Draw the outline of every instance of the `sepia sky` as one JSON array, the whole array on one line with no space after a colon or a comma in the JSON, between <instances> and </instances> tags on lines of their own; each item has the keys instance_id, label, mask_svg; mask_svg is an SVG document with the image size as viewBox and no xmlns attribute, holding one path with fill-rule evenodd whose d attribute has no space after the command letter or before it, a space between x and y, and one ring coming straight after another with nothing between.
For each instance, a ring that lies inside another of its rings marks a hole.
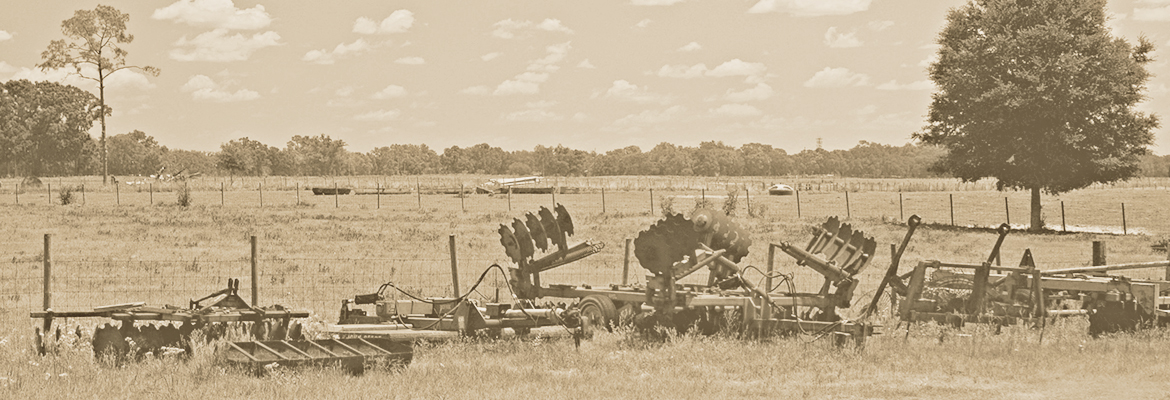
<instances>
[{"instance_id":1,"label":"sepia sky","mask_svg":"<svg viewBox=\"0 0 1170 400\"><path fill-rule=\"evenodd\" d=\"M130 16L129 29L136 41L126 46L131 64L161 67L159 78L124 70L113 76L106 93L115 114L108 120L110 136L140 129L170 148L215 151L221 143L245 136L282 149L292 135L326 134L360 152L397 143L425 144L439 152L448 147L488 143L509 151L559 145L601 152L636 144L646 152L661 141L690 146L713 139L736 146L757 141L793 152L814 148L819 137L827 149L851 148L861 140L894 145L909 143L911 133L921 128L933 88L925 73L948 9L966 3L960 0L649 0L387 1L103 0ZM97 93L94 85L58 71L42 72L35 67L50 40L61 39L60 24L78 9L92 9L99 3L51 0L3 0L0 11L0 79L64 80ZM1113 33L1133 42L1143 33L1157 45L1145 109L1170 118L1170 60L1161 49L1170 48L1170 0L1110 0ZM1154 151L1162 156L1170 151L1167 126L1158 130Z\"/></svg>"}]
</instances>

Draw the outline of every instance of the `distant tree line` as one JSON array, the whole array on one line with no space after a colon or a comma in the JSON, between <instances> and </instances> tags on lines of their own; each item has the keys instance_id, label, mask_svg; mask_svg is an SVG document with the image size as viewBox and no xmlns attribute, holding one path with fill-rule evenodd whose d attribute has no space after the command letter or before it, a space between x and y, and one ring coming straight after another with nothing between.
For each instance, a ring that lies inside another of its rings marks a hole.
<instances>
[{"instance_id":1,"label":"distant tree line","mask_svg":"<svg viewBox=\"0 0 1170 400\"><path fill-rule=\"evenodd\" d=\"M222 143L218 152L169 149L144 132L137 130L108 137L110 175L121 176L173 173L183 170L211 175L256 176L307 176L463 174L571 176L647 175L724 176L834 175L854 177L935 177L927 168L946 153L941 147L911 144L894 146L862 141L849 150L806 150L793 154L767 144L749 143L736 148L718 141L701 142L696 148L662 142L646 152L635 145L600 153L557 146L537 146L531 150L508 151L483 143L468 147L453 146L438 152L423 144L393 144L362 153L345 150L348 144L327 135L293 136L282 149L245 137ZM100 147L88 132L102 112L95 96L74 87L56 83L19 80L0 84L0 176L57 176L101 174ZM1170 176L1170 156L1143 156L1140 176Z\"/></svg>"}]
</instances>

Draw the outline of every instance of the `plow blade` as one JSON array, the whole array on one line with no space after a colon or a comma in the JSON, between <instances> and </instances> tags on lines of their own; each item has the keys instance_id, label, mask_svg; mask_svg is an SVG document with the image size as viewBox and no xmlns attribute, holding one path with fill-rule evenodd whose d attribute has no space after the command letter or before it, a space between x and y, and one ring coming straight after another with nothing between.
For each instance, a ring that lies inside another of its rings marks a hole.
<instances>
[{"instance_id":1,"label":"plow blade","mask_svg":"<svg viewBox=\"0 0 1170 400\"><path fill-rule=\"evenodd\" d=\"M413 356L413 347L411 343L398 342L377 338L351 338L345 339L303 340L287 341L283 340L232 342L222 353L222 358L227 364L262 372L266 366L273 364L290 367L309 365L325 366L339 364L348 371L356 373L363 372L366 364L380 364L409 365Z\"/></svg>"}]
</instances>

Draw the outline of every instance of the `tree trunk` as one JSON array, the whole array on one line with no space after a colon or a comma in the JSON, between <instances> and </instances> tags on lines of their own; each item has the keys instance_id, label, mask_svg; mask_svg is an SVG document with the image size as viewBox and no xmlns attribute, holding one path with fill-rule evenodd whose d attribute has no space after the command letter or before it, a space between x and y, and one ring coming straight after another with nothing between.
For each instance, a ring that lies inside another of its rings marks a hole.
<instances>
[{"instance_id":1,"label":"tree trunk","mask_svg":"<svg viewBox=\"0 0 1170 400\"><path fill-rule=\"evenodd\" d=\"M108 158L106 134L106 107L104 99L104 75L102 75L101 66L99 62L99 90L101 110L100 112L101 122L101 136L100 145L102 169L103 186L108 184Z\"/></svg>"},{"instance_id":2,"label":"tree trunk","mask_svg":"<svg viewBox=\"0 0 1170 400\"><path fill-rule=\"evenodd\" d=\"M1030 204L1031 214L1029 231L1038 232L1042 230L1044 226L1041 215L1040 188L1034 186L1031 190L1031 200Z\"/></svg>"}]
</instances>

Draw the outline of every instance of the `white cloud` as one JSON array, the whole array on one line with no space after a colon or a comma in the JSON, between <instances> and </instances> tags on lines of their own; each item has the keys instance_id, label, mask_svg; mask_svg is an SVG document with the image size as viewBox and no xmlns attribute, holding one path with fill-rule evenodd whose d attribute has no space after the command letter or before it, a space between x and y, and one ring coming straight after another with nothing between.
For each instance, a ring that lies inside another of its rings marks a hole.
<instances>
[{"instance_id":1,"label":"white cloud","mask_svg":"<svg viewBox=\"0 0 1170 400\"><path fill-rule=\"evenodd\" d=\"M670 122L683 115L686 110L683 106L676 105L661 111L647 110L637 114L630 114L615 121L609 126L604 129L609 130L631 130L635 131L640 130L640 126L651 125L656 125Z\"/></svg>"},{"instance_id":2,"label":"white cloud","mask_svg":"<svg viewBox=\"0 0 1170 400\"><path fill-rule=\"evenodd\" d=\"M10 33L6 31L2 30L0 30L0 42L12 39L13 35Z\"/></svg>"},{"instance_id":3,"label":"white cloud","mask_svg":"<svg viewBox=\"0 0 1170 400\"><path fill-rule=\"evenodd\" d=\"M925 59L920 61L917 65L923 68L928 68L932 64L933 64L939 60L939 57L937 51L930 53Z\"/></svg>"},{"instance_id":4,"label":"white cloud","mask_svg":"<svg viewBox=\"0 0 1170 400\"><path fill-rule=\"evenodd\" d=\"M869 84L867 75L860 73L855 73L846 68L833 68L827 67L820 71L804 83L804 87L835 87L858 86L864 86Z\"/></svg>"},{"instance_id":5,"label":"white cloud","mask_svg":"<svg viewBox=\"0 0 1170 400\"><path fill-rule=\"evenodd\" d=\"M391 110L378 110L356 115L352 118L355 120L362 121L385 121L397 119L401 115L401 111L397 109Z\"/></svg>"},{"instance_id":6,"label":"white cloud","mask_svg":"<svg viewBox=\"0 0 1170 400\"><path fill-rule=\"evenodd\" d=\"M567 55L570 48L571 50L570 42L561 43L561 44L546 46L547 55L543 58L531 61L527 67L528 71L541 71L552 72L560 68L556 64L563 60Z\"/></svg>"},{"instance_id":7,"label":"white cloud","mask_svg":"<svg viewBox=\"0 0 1170 400\"><path fill-rule=\"evenodd\" d=\"M243 61L248 59L255 51L267 47L280 45L280 35L272 31L254 34L250 38L238 33L228 37L228 29L218 28L214 30L203 33L188 41L185 35L173 44L177 47L169 52L170 58L179 61L201 61L220 62Z\"/></svg>"},{"instance_id":8,"label":"white cloud","mask_svg":"<svg viewBox=\"0 0 1170 400\"><path fill-rule=\"evenodd\" d=\"M344 97L348 96L352 94L354 90L353 86L345 86L340 88L335 91L335 94L339 96Z\"/></svg>"},{"instance_id":9,"label":"white cloud","mask_svg":"<svg viewBox=\"0 0 1170 400\"><path fill-rule=\"evenodd\" d=\"M624 80L615 80L612 85L606 92L605 97L610 98L638 103L649 104L647 103L667 104L672 101L670 96L648 92L647 88L639 87Z\"/></svg>"},{"instance_id":10,"label":"white cloud","mask_svg":"<svg viewBox=\"0 0 1170 400\"><path fill-rule=\"evenodd\" d=\"M527 109L529 110L516 111L502 116L502 119L513 121L533 122L556 121L563 120L564 117L551 111L544 109Z\"/></svg>"},{"instance_id":11,"label":"white cloud","mask_svg":"<svg viewBox=\"0 0 1170 400\"><path fill-rule=\"evenodd\" d=\"M838 33L836 27L830 27L826 32L824 38L824 43L831 48L843 48L860 47L863 43L856 36L856 31L851 31L847 33Z\"/></svg>"},{"instance_id":12,"label":"white cloud","mask_svg":"<svg viewBox=\"0 0 1170 400\"><path fill-rule=\"evenodd\" d=\"M644 6L666 6L675 4L683 2L685 0L631 0L631 5Z\"/></svg>"},{"instance_id":13,"label":"white cloud","mask_svg":"<svg viewBox=\"0 0 1170 400\"><path fill-rule=\"evenodd\" d=\"M574 32L563 25L559 19L546 19L539 23L534 23L530 21L515 21L511 19L507 19L496 22L493 26L496 28L492 33L493 36L505 39L510 39L515 37L515 31L522 30L539 30L551 32L561 32L569 34Z\"/></svg>"},{"instance_id":14,"label":"white cloud","mask_svg":"<svg viewBox=\"0 0 1170 400\"><path fill-rule=\"evenodd\" d=\"M867 24L869 28L875 31L883 31L895 25L895 21L885 20L881 20L879 21L872 21Z\"/></svg>"},{"instance_id":15,"label":"white cloud","mask_svg":"<svg viewBox=\"0 0 1170 400\"><path fill-rule=\"evenodd\" d=\"M355 22L353 28L353 32L363 34L380 34L401 33L405 32L413 25L414 19L412 11L401 9L395 11L379 23L372 19L364 17L359 17Z\"/></svg>"},{"instance_id":16,"label":"white cloud","mask_svg":"<svg viewBox=\"0 0 1170 400\"><path fill-rule=\"evenodd\" d=\"M685 79L702 77L708 70L705 64L697 64L692 66L680 65L665 65L659 69L656 75L660 77L677 78Z\"/></svg>"},{"instance_id":17,"label":"white cloud","mask_svg":"<svg viewBox=\"0 0 1170 400\"><path fill-rule=\"evenodd\" d=\"M373 94L370 98L377 99L386 99L403 97L407 95L407 91L403 87L396 85L389 85L380 91Z\"/></svg>"},{"instance_id":18,"label":"white cloud","mask_svg":"<svg viewBox=\"0 0 1170 400\"><path fill-rule=\"evenodd\" d=\"M494 95L531 94L535 94L539 92L540 84L546 81L549 77L549 73L524 72L509 80L507 80L500 84L493 92Z\"/></svg>"},{"instance_id":19,"label":"white cloud","mask_svg":"<svg viewBox=\"0 0 1170 400\"><path fill-rule=\"evenodd\" d=\"M194 26L210 27L228 29L254 30L266 27L272 22L272 18L265 10L264 6L259 4L252 8L244 9L236 8L231 0L179 0L169 6L155 10L150 18L161 20L170 20Z\"/></svg>"},{"instance_id":20,"label":"white cloud","mask_svg":"<svg viewBox=\"0 0 1170 400\"><path fill-rule=\"evenodd\" d=\"M875 89L884 90L930 90L934 88L934 86L932 82L928 80L922 80L913 82L906 84L899 84L894 80L878 85Z\"/></svg>"},{"instance_id":21,"label":"white cloud","mask_svg":"<svg viewBox=\"0 0 1170 400\"><path fill-rule=\"evenodd\" d=\"M497 58L503 54L499 52L493 52L491 53L485 54L480 57L483 61L489 61L494 59Z\"/></svg>"},{"instance_id":22,"label":"white cloud","mask_svg":"<svg viewBox=\"0 0 1170 400\"><path fill-rule=\"evenodd\" d=\"M772 87L762 82L751 88L749 88L739 92L733 92L729 90L725 97L727 101L739 103L751 101L761 101L769 98L774 94Z\"/></svg>"},{"instance_id":23,"label":"white cloud","mask_svg":"<svg viewBox=\"0 0 1170 400\"><path fill-rule=\"evenodd\" d=\"M486 95L491 94L492 90L489 86L478 85L480 86L474 86L466 88L459 92L463 94L478 95Z\"/></svg>"},{"instance_id":24,"label":"white cloud","mask_svg":"<svg viewBox=\"0 0 1170 400\"><path fill-rule=\"evenodd\" d=\"M696 42L691 42L683 46L678 49L679 52L687 52L696 51L702 49L702 46Z\"/></svg>"},{"instance_id":25,"label":"white cloud","mask_svg":"<svg viewBox=\"0 0 1170 400\"><path fill-rule=\"evenodd\" d=\"M586 122L590 120L589 116L586 114L582 112L576 112L570 119L570 121L578 123Z\"/></svg>"},{"instance_id":26,"label":"white cloud","mask_svg":"<svg viewBox=\"0 0 1170 400\"><path fill-rule=\"evenodd\" d=\"M652 20L648 19L644 19L633 25L637 28L645 28L649 26L652 22Z\"/></svg>"},{"instance_id":27,"label":"white cloud","mask_svg":"<svg viewBox=\"0 0 1170 400\"><path fill-rule=\"evenodd\" d=\"M360 38L350 44L340 43L331 51L323 49L321 50L312 50L306 53L301 60L319 64L333 64L337 57L352 53L359 53L367 50L371 47L364 39Z\"/></svg>"},{"instance_id":28,"label":"white cloud","mask_svg":"<svg viewBox=\"0 0 1170 400\"><path fill-rule=\"evenodd\" d=\"M750 105L732 103L734 104L725 104L720 107L708 110L710 113L719 116L740 117L761 115L762 113L759 109Z\"/></svg>"},{"instance_id":29,"label":"white cloud","mask_svg":"<svg viewBox=\"0 0 1170 400\"><path fill-rule=\"evenodd\" d=\"M762 75L767 69L765 65L761 63L751 63L745 62L739 59L733 59L722 64L707 72L708 76L718 77L735 76L755 76Z\"/></svg>"},{"instance_id":30,"label":"white cloud","mask_svg":"<svg viewBox=\"0 0 1170 400\"><path fill-rule=\"evenodd\" d=\"M241 89L234 92L229 91L224 84L218 84L208 76L202 75L194 75L181 87L181 91L191 93L193 99L198 101L227 102L247 101L254 100L261 96L255 91L245 89Z\"/></svg>"},{"instance_id":31,"label":"white cloud","mask_svg":"<svg viewBox=\"0 0 1170 400\"><path fill-rule=\"evenodd\" d=\"M420 57L403 57L396 60L395 59L395 63L399 64L410 65L422 65L426 63L424 59Z\"/></svg>"},{"instance_id":32,"label":"white cloud","mask_svg":"<svg viewBox=\"0 0 1170 400\"><path fill-rule=\"evenodd\" d=\"M546 82L551 73L559 69L558 63L562 61L571 47L569 41L555 45L546 46L547 56L531 61L527 67L527 71L517 75L512 79L507 80L497 86L493 93L495 95L529 94L539 93L541 83Z\"/></svg>"},{"instance_id":33,"label":"white cloud","mask_svg":"<svg viewBox=\"0 0 1170 400\"><path fill-rule=\"evenodd\" d=\"M1133 13L1133 19L1143 21L1170 21L1170 5L1160 7L1144 8L1134 8Z\"/></svg>"},{"instance_id":34,"label":"white cloud","mask_svg":"<svg viewBox=\"0 0 1170 400\"><path fill-rule=\"evenodd\" d=\"M0 61L0 74L6 74L17 70L17 68L3 61Z\"/></svg>"},{"instance_id":35,"label":"white cloud","mask_svg":"<svg viewBox=\"0 0 1170 400\"><path fill-rule=\"evenodd\" d=\"M592 69L596 69L596 66L595 66L591 63L589 59L586 59L575 65L579 68Z\"/></svg>"},{"instance_id":36,"label":"white cloud","mask_svg":"<svg viewBox=\"0 0 1170 400\"><path fill-rule=\"evenodd\" d=\"M799 17L807 17L833 15L845 15L868 10L871 0L761 0L749 9L749 13L784 12Z\"/></svg>"},{"instance_id":37,"label":"white cloud","mask_svg":"<svg viewBox=\"0 0 1170 400\"><path fill-rule=\"evenodd\" d=\"M510 113L502 116L502 119L514 121L538 122L545 121L556 121L563 120L564 117L547 109L557 104L557 102L544 100L543 101L531 102L525 103L527 109Z\"/></svg>"}]
</instances>

